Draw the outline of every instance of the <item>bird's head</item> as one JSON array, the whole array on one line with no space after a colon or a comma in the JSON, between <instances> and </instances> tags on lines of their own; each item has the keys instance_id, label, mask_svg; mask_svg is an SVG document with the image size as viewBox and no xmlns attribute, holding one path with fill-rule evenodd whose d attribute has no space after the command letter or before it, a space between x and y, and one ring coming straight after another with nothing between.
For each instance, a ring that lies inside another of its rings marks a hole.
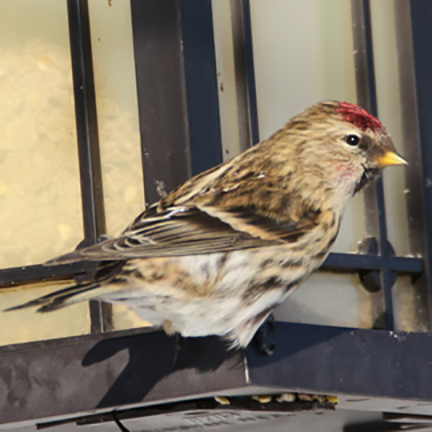
<instances>
[{"instance_id":1,"label":"bird's head","mask_svg":"<svg viewBox=\"0 0 432 432\"><path fill-rule=\"evenodd\" d=\"M305 168L305 175L310 176L311 180L323 178L331 182L336 190L344 189L351 194L358 192L378 174L381 168L391 165L402 165L407 163L397 152L392 140L386 129L378 119L359 107L351 103L335 101L326 101L317 104L305 110L288 122L285 130L289 135L297 137L299 164Z\"/></svg>"}]
</instances>

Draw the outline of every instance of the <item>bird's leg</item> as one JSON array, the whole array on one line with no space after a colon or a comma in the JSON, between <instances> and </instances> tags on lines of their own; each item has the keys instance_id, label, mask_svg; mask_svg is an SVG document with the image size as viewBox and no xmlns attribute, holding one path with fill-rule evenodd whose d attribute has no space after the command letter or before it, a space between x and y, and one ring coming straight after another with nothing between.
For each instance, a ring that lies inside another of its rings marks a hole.
<instances>
[{"instance_id":1,"label":"bird's leg","mask_svg":"<svg viewBox=\"0 0 432 432\"><path fill-rule=\"evenodd\" d=\"M182 343L184 338L178 333L176 333L174 334L175 340L175 348L173 360L173 366L176 366L177 362L179 357L180 351L182 348Z\"/></svg>"},{"instance_id":2,"label":"bird's leg","mask_svg":"<svg viewBox=\"0 0 432 432\"><path fill-rule=\"evenodd\" d=\"M168 336L172 336L175 338L175 342L173 362L173 366L176 366L179 356L180 351L182 347L182 342L184 338L177 332L174 329L171 321L165 320L162 325L163 328L165 332Z\"/></svg>"},{"instance_id":3,"label":"bird's leg","mask_svg":"<svg viewBox=\"0 0 432 432\"><path fill-rule=\"evenodd\" d=\"M257 351L261 354L268 356L273 355L275 348L275 327L274 318L273 314L270 314L259 328L256 333L253 339L253 342Z\"/></svg>"}]
</instances>

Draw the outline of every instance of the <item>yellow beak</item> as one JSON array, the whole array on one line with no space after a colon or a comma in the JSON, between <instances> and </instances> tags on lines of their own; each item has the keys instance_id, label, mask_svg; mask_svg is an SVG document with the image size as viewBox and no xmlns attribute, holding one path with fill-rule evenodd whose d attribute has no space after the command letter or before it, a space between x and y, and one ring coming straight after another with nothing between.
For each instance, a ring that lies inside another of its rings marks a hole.
<instances>
[{"instance_id":1,"label":"yellow beak","mask_svg":"<svg viewBox=\"0 0 432 432\"><path fill-rule=\"evenodd\" d=\"M378 167L384 167L392 165L408 165L407 161L396 153L392 151L388 151L382 156L381 156L377 159L377 163Z\"/></svg>"}]
</instances>

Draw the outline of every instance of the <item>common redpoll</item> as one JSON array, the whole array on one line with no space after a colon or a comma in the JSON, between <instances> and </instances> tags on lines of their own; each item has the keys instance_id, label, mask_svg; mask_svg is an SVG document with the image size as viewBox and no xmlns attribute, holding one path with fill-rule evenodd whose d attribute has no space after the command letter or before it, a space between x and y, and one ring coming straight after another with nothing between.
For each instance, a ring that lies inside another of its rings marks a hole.
<instances>
[{"instance_id":1,"label":"common redpoll","mask_svg":"<svg viewBox=\"0 0 432 432\"><path fill-rule=\"evenodd\" d=\"M40 312L52 311L81 301L94 299L124 304L155 326L162 326L168 334L177 333L186 337L217 335L227 339L233 347L245 347L268 315L322 263L337 235L344 210L349 199L377 175L381 167L407 163L396 152L393 142L380 121L359 107L346 102L326 101L312 106L293 118L270 138L247 150L233 159L192 178L138 216L122 235L62 256L49 262L55 264L84 260L100 263L93 281L66 288L11 309L38 306Z\"/></svg>"}]
</instances>

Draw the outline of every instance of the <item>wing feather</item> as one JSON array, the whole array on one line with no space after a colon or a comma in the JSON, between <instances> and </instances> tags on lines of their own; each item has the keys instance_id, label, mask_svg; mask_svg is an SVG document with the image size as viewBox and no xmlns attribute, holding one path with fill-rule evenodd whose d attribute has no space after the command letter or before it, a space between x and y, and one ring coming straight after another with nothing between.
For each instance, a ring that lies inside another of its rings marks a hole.
<instances>
[{"instance_id":1,"label":"wing feather","mask_svg":"<svg viewBox=\"0 0 432 432\"><path fill-rule=\"evenodd\" d=\"M107 240L92 246L80 249L52 260L49 264L69 262L81 259L93 261L107 261L154 257L167 257L213 253L270 246L295 241L310 228L310 224L291 221L281 223L273 219L256 215L251 209L243 208L230 209L225 211L205 208L172 207L158 212L155 208L151 208L138 217L125 231L121 236Z\"/></svg>"},{"instance_id":2,"label":"wing feather","mask_svg":"<svg viewBox=\"0 0 432 432\"><path fill-rule=\"evenodd\" d=\"M298 193L291 189L288 176L280 177L263 174L264 166L255 173L249 169L254 150L250 149L237 160L237 165L231 161L209 170L191 179L137 217L131 225L118 238L112 238L52 260L49 264L69 262L83 259L93 261L118 261L137 258L180 256L224 252L277 245L295 242L307 232L320 223L320 210L315 208Z\"/></svg>"}]
</instances>

